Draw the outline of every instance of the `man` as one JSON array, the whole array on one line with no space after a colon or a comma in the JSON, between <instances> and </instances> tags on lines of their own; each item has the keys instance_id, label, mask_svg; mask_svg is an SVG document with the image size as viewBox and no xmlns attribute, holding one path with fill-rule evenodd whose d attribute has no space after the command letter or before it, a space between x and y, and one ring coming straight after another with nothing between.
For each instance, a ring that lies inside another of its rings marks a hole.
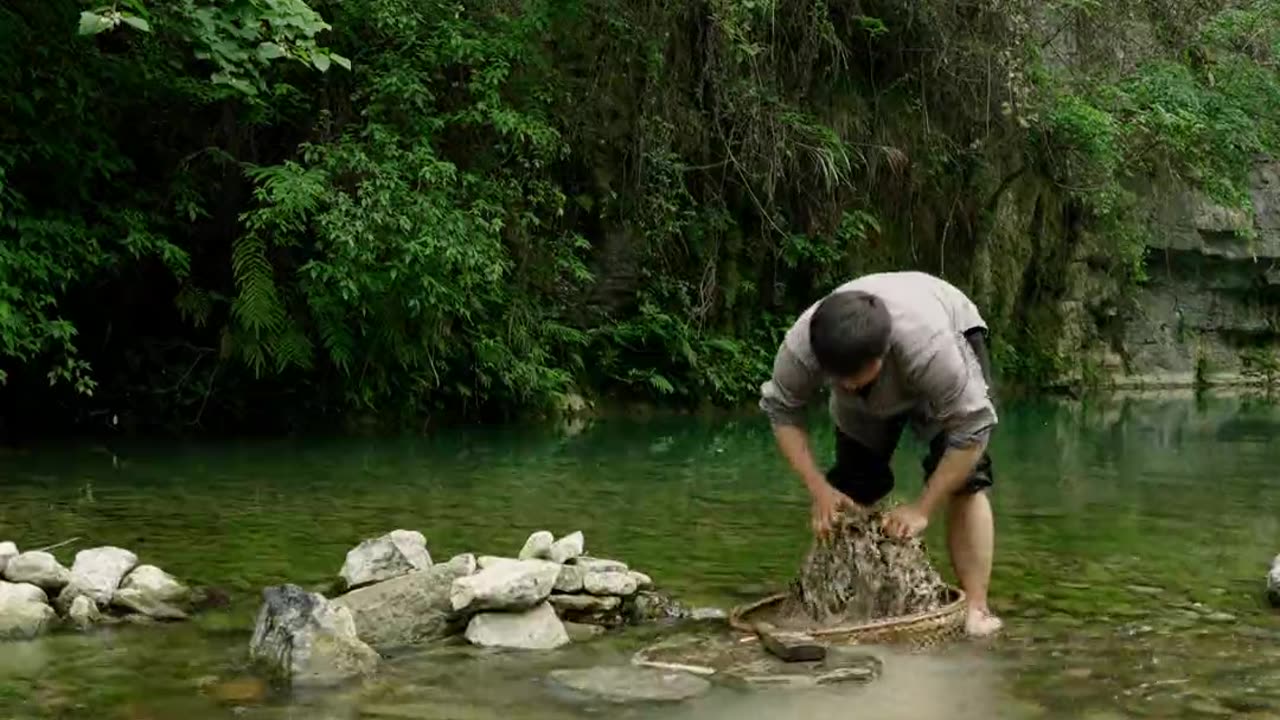
<instances>
[{"instance_id":1,"label":"man","mask_svg":"<svg viewBox=\"0 0 1280 720\"><path fill-rule=\"evenodd\" d=\"M761 407L770 419L780 451L807 486L812 499L812 522L815 535L826 535L841 508L869 507L887 495L894 485L891 460L903 428L909 422L930 448L922 464L927 478L918 499L894 509L884 518L887 532L904 539L922 532L941 505L947 505L948 548L959 582L969 601L966 630L977 637L997 632L1003 623L988 610L988 593L994 542L994 522L986 490L993 484L993 469L985 448L998 419L989 393L990 373L986 342L987 327L976 306L959 290L941 279L918 271L871 274L846 283L805 311L789 331L776 355L772 378L762 386ZM805 426L805 409L823 385L831 386L830 411L837 427L835 464L824 474L814 460Z\"/></svg>"}]
</instances>

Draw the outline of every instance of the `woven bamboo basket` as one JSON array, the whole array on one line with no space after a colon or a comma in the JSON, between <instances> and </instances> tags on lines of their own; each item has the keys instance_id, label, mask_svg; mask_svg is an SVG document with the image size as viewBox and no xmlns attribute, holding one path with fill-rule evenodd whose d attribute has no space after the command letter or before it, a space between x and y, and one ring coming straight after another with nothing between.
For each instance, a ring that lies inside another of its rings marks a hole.
<instances>
[{"instance_id":1,"label":"woven bamboo basket","mask_svg":"<svg viewBox=\"0 0 1280 720\"><path fill-rule=\"evenodd\" d=\"M949 640L962 633L966 614L966 596L959 587L948 586L948 601L942 607L928 612L889 618L861 624L806 630L807 634L817 640L840 645L871 644L895 644L917 649L933 646ZM734 608L729 617L730 625L739 632L754 634L756 623L768 620L768 615L786 599L786 594L777 594L752 603Z\"/></svg>"}]
</instances>

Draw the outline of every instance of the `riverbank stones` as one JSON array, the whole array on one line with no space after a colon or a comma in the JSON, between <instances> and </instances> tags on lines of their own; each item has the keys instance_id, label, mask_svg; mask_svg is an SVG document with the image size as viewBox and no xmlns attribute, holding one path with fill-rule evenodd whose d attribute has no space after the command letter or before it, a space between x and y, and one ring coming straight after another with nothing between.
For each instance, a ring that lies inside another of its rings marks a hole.
<instances>
[{"instance_id":1,"label":"riverbank stones","mask_svg":"<svg viewBox=\"0 0 1280 720\"><path fill-rule=\"evenodd\" d=\"M548 678L552 684L583 699L598 700L619 704L649 702L676 702L690 699L709 691L711 686L707 680L687 673L650 668L618 666L573 670L559 670L551 672Z\"/></svg>"}]
</instances>

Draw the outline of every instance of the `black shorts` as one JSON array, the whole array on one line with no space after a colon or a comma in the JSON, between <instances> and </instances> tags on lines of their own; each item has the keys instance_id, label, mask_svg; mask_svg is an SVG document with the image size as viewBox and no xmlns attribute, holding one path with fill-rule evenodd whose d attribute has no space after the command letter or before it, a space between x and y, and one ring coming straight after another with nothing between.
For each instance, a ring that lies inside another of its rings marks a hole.
<instances>
[{"instance_id":1,"label":"black shorts","mask_svg":"<svg viewBox=\"0 0 1280 720\"><path fill-rule=\"evenodd\" d=\"M876 451L836 430L836 462L825 475L831 485L862 505L872 505L888 495L895 483L891 467L892 449L887 454ZM994 472L990 455L985 451L965 485L956 494L970 494L986 490L994 484ZM921 462L926 481L936 468L946 449L946 436L940 432L930 440L928 452ZM976 330L965 334L973 348L989 384L991 376L984 332ZM895 445L909 419L906 415L887 420L891 448Z\"/></svg>"}]
</instances>

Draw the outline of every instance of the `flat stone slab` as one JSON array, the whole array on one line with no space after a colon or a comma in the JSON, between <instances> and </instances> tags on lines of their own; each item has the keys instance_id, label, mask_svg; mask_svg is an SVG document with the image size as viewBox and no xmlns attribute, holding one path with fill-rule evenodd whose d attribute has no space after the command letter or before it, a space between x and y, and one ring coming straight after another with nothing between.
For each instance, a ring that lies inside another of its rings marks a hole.
<instances>
[{"instance_id":1,"label":"flat stone slab","mask_svg":"<svg viewBox=\"0 0 1280 720\"><path fill-rule=\"evenodd\" d=\"M687 673L649 668L625 667L604 667L579 670L554 670L549 677L554 684L591 698L615 703L676 702L689 699L707 692L711 686L708 681Z\"/></svg>"},{"instance_id":2,"label":"flat stone slab","mask_svg":"<svg viewBox=\"0 0 1280 720\"><path fill-rule=\"evenodd\" d=\"M785 662L813 662L823 660L828 652L826 646L809 635L801 632L783 631L767 623L760 623L755 626L756 633L765 649Z\"/></svg>"}]
</instances>

